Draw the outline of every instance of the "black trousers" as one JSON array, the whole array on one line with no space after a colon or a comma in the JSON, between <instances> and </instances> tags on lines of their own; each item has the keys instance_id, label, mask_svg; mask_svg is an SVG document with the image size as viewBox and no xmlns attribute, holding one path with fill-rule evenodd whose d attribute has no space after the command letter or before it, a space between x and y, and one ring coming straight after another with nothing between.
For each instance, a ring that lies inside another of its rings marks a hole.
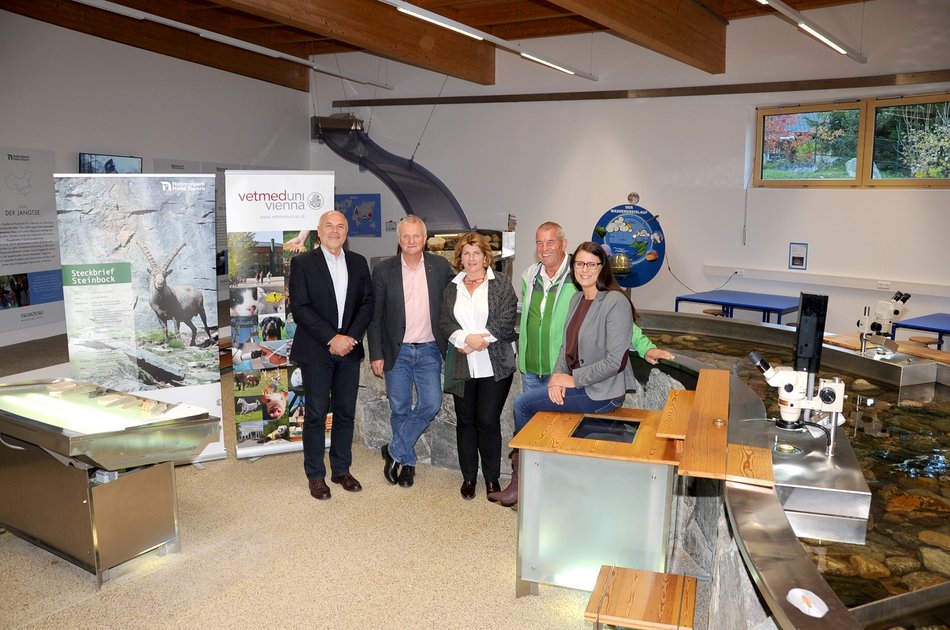
<instances>
[{"instance_id":1,"label":"black trousers","mask_svg":"<svg viewBox=\"0 0 950 630\"><path fill-rule=\"evenodd\" d=\"M325 420L332 401L333 418L331 431L330 464L332 475L349 474L352 461L352 444L354 429L354 420L360 373L360 361L329 355L326 360L300 364L305 394L305 410L303 434L304 468L308 480L321 479L326 477L325 454Z\"/></svg>"},{"instance_id":2,"label":"black trousers","mask_svg":"<svg viewBox=\"0 0 950 630\"><path fill-rule=\"evenodd\" d=\"M500 417L511 386L513 374L499 381L495 381L493 376L466 380L463 397L453 396L454 400L457 420L457 441L459 464L464 480L475 481L477 477L479 458L480 456L484 480L497 482L500 473L501 447Z\"/></svg>"}]
</instances>

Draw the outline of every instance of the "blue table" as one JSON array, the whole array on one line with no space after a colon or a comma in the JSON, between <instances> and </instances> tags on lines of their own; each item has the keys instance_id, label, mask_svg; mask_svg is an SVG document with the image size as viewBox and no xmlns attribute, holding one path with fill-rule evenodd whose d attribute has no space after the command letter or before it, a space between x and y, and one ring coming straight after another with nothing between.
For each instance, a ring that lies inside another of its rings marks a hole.
<instances>
[{"instance_id":1,"label":"blue table","mask_svg":"<svg viewBox=\"0 0 950 630\"><path fill-rule=\"evenodd\" d=\"M937 313L895 322L892 325L891 337L895 339L898 328L902 328L932 332L937 333L938 342L937 349L941 350L943 346L943 338L945 334L950 334L950 313Z\"/></svg>"},{"instance_id":2,"label":"blue table","mask_svg":"<svg viewBox=\"0 0 950 630\"><path fill-rule=\"evenodd\" d=\"M723 309L724 316L729 318L733 317L733 310L737 308L760 311L762 312L762 321L768 323L773 312L777 315L777 323L782 324L782 315L796 311L799 307L799 297L726 290L715 290L678 296L675 300L675 312L679 311L680 302L691 302L720 305Z\"/></svg>"}]
</instances>

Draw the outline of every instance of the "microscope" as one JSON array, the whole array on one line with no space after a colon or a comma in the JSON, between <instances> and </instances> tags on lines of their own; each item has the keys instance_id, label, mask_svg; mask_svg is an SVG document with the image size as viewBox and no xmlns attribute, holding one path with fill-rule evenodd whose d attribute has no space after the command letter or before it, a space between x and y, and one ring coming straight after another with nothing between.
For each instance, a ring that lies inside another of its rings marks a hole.
<instances>
[{"instance_id":1,"label":"microscope","mask_svg":"<svg viewBox=\"0 0 950 630\"><path fill-rule=\"evenodd\" d=\"M912 295L898 291L891 299L878 301L873 313L868 305L864 309L863 316L857 322L860 340L860 354L865 357L867 353L867 345L869 341L878 345L876 353L883 354L896 351L898 347L896 343L890 339L892 323L898 320L905 310L905 304Z\"/></svg>"},{"instance_id":2,"label":"microscope","mask_svg":"<svg viewBox=\"0 0 950 630\"><path fill-rule=\"evenodd\" d=\"M842 379L818 379L817 394L815 396L815 380L819 371L828 297L823 295L801 294L794 367L783 366L773 367L756 352L750 353L750 358L766 379L767 383L778 390L780 417L775 422L777 428L789 431L800 431L810 427L824 432L826 439L826 456L830 457L834 454L836 428L842 419L843 404L846 397ZM815 421L810 420L815 411Z\"/></svg>"}]
</instances>

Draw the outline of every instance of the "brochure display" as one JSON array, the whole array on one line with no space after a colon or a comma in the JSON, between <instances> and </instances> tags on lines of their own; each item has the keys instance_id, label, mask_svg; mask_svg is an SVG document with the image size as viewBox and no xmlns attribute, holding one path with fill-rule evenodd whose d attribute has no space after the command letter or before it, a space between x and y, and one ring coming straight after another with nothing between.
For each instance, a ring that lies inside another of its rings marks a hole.
<instances>
[{"instance_id":1,"label":"brochure display","mask_svg":"<svg viewBox=\"0 0 950 630\"><path fill-rule=\"evenodd\" d=\"M291 257L314 248L318 218L333 207L334 176L331 172L276 171L227 171L225 175L228 224L228 272L232 358L234 378L236 449L238 458L302 450L305 396L300 370L288 360L296 326L289 301L288 284Z\"/></svg>"},{"instance_id":2,"label":"brochure display","mask_svg":"<svg viewBox=\"0 0 950 630\"><path fill-rule=\"evenodd\" d=\"M214 177L203 175L124 175L88 174L55 176L56 205L59 221L62 278L71 373L75 378L122 392L135 392L165 402L187 402L210 410L220 417L220 377L217 347L217 297L214 252ZM201 453L199 460L226 457L223 438Z\"/></svg>"}]
</instances>

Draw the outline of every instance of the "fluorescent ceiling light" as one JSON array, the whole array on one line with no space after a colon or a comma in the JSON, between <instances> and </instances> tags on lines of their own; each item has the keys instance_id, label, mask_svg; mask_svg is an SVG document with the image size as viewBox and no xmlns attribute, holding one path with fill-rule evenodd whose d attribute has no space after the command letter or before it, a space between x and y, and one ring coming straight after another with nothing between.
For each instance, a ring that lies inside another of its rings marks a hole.
<instances>
[{"instance_id":1,"label":"fluorescent ceiling light","mask_svg":"<svg viewBox=\"0 0 950 630\"><path fill-rule=\"evenodd\" d=\"M799 23L798 26L803 30L824 43L841 54L846 55L847 51L843 48L805 23Z\"/></svg>"},{"instance_id":2,"label":"fluorescent ceiling light","mask_svg":"<svg viewBox=\"0 0 950 630\"><path fill-rule=\"evenodd\" d=\"M436 13L418 7L403 0L378 0L383 3L391 6L403 13L478 40L489 42L500 48L519 55L524 58L552 68L570 75L582 77L596 82L599 77L559 62L550 61L535 54L522 49L520 45L494 36L489 33L479 30Z\"/></svg>"},{"instance_id":3,"label":"fluorescent ceiling light","mask_svg":"<svg viewBox=\"0 0 950 630\"><path fill-rule=\"evenodd\" d=\"M524 58L541 64L552 68L570 75L574 75L575 72L542 58L526 52L520 52L520 56Z\"/></svg>"},{"instance_id":4,"label":"fluorescent ceiling light","mask_svg":"<svg viewBox=\"0 0 950 630\"><path fill-rule=\"evenodd\" d=\"M151 14L132 10L124 6L103 0L75 0L75 1L92 7L139 20L146 20L194 34L202 38L274 58L279 59L306 66L314 71L363 84L373 85L387 89L393 89L391 85L342 73L335 69L317 64L310 60L263 47L252 43L213 32L185 23L179 22Z\"/></svg>"},{"instance_id":5,"label":"fluorescent ceiling light","mask_svg":"<svg viewBox=\"0 0 950 630\"><path fill-rule=\"evenodd\" d=\"M767 5L769 4L769 0L758 0L759 3L763 5Z\"/></svg>"},{"instance_id":6,"label":"fluorescent ceiling light","mask_svg":"<svg viewBox=\"0 0 950 630\"><path fill-rule=\"evenodd\" d=\"M397 10L411 16L450 30L477 40L481 42L484 38L476 33L448 21L443 21L437 16L433 15L429 12L422 9L412 9L401 6L397 6Z\"/></svg>"},{"instance_id":7,"label":"fluorescent ceiling light","mask_svg":"<svg viewBox=\"0 0 950 630\"><path fill-rule=\"evenodd\" d=\"M766 2L758 1L767 4L794 21L800 28L841 54L846 55L860 63L866 63L867 59L857 51L851 48L809 19L780 0L770 0Z\"/></svg>"}]
</instances>

